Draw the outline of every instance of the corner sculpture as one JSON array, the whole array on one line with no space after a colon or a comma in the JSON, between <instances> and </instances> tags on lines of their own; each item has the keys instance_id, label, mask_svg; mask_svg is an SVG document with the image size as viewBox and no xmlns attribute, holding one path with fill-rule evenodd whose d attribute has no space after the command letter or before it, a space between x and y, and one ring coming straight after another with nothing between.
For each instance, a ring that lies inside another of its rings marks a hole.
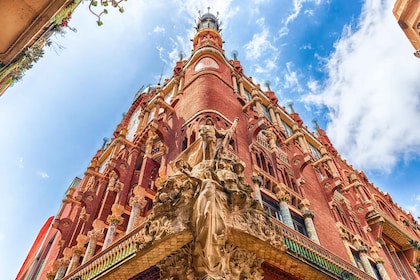
<instances>
[{"instance_id":1,"label":"corner sculpture","mask_svg":"<svg viewBox=\"0 0 420 280\"><path fill-rule=\"evenodd\" d=\"M209 117L200 129L200 138L177 157L173 162L173 167L176 171L174 175L168 177L160 186L154 200L154 212L149 217L138 241L140 251L149 248L156 242L169 235L184 231L192 231L193 240L184 247L168 256L158 263L162 279L262 279L261 264L263 260L254 253L239 247L229 242L229 236L234 231L240 231L269 243L275 248L284 250L283 238L263 210L260 204L253 197L253 190L247 182L244 176L245 164L239 160L235 154L228 150L228 146L239 119L234 120L230 129L226 131L220 131L215 128L212 120ZM181 265L183 269L173 269L174 263Z\"/></svg>"}]
</instances>

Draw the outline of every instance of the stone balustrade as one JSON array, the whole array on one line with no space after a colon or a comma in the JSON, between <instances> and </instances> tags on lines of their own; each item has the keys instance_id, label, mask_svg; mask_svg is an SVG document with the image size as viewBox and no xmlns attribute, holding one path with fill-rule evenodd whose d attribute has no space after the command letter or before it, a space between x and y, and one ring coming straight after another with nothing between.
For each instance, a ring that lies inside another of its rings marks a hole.
<instances>
[{"instance_id":1,"label":"stone balustrade","mask_svg":"<svg viewBox=\"0 0 420 280\"><path fill-rule=\"evenodd\" d=\"M142 224L113 244L112 244L107 248L103 251L99 253L92 259L81 265L75 269L62 280L80 279L78 280L93 279L99 276L104 273L126 261L127 261L134 257L137 251L138 246L136 241L141 233L141 229L143 228L144 224Z\"/></svg>"},{"instance_id":2,"label":"stone balustrade","mask_svg":"<svg viewBox=\"0 0 420 280\"><path fill-rule=\"evenodd\" d=\"M344 279L355 280L359 279L368 280L374 280L375 278L360 270L349 262L341 258L315 243L305 236L294 230L289 228L289 227L273 218L271 220L277 224L284 238L284 242L287 248L287 253L296 257L302 259L319 270L322 270L336 279Z\"/></svg>"}]
</instances>

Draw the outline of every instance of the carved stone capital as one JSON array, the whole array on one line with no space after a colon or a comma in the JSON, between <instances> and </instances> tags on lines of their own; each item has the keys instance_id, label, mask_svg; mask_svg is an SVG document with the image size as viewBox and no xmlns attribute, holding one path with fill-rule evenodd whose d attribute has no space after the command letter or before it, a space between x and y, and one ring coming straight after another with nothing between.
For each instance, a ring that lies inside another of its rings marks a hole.
<instances>
[{"instance_id":1,"label":"carved stone capital","mask_svg":"<svg viewBox=\"0 0 420 280\"><path fill-rule=\"evenodd\" d=\"M123 221L123 217L122 217L119 215L110 215L107 217L107 221L110 225L114 225L116 226L120 225Z\"/></svg>"},{"instance_id":2,"label":"carved stone capital","mask_svg":"<svg viewBox=\"0 0 420 280\"><path fill-rule=\"evenodd\" d=\"M361 246L358 248L358 252L361 253L365 253L365 255L368 251L368 248L365 246Z\"/></svg>"},{"instance_id":3,"label":"carved stone capital","mask_svg":"<svg viewBox=\"0 0 420 280\"><path fill-rule=\"evenodd\" d=\"M73 255L75 255L79 256L83 254L86 249L84 247L76 246L78 245L72 247L72 251Z\"/></svg>"},{"instance_id":4,"label":"carved stone capital","mask_svg":"<svg viewBox=\"0 0 420 280\"><path fill-rule=\"evenodd\" d=\"M61 267L67 267L69 265L70 261L70 259L68 258L61 258L57 260L57 262L60 268Z\"/></svg>"},{"instance_id":5,"label":"carved stone capital","mask_svg":"<svg viewBox=\"0 0 420 280\"><path fill-rule=\"evenodd\" d=\"M141 196L132 196L129 201L130 206L136 206L142 208L146 207L147 201L144 196L140 197Z\"/></svg>"},{"instance_id":6,"label":"carved stone capital","mask_svg":"<svg viewBox=\"0 0 420 280\"><path fill-rule=\"evenodd\" d=\"M102 239L104 236L103 230L93 229L94 230L89 231L87 235L90 240L92 241L96 241Z\"/></svg>"},{"instance_id":7,"label":"carved stone capital","mask_svg":"<svg viewBox=\"0 0 420 280\"><path fill-rule=\"evenodd\" d=\"M278 201L283 202L289 203L291 195L290 197L290 195L286 190L282 189L281 189L276 193L276 197L280 200Z\"/></svg>"},{"instance_id":8,"label":"carved stone capital","mask_svg":"<svg viewBox=\"0 0 420 280\"><path fill-rule=\"evenodd\" d=\"M308 217L312 219L314 218L314 212L310 210L306 210L302 211L302 214L304 218L308 218Z\"/></svg>"}]
</instances>

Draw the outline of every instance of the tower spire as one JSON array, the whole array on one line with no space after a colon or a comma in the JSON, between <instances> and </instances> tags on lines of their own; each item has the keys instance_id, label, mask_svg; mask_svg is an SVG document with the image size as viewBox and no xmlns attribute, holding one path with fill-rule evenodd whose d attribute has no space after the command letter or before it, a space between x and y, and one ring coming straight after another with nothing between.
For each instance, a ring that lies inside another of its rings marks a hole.
<instances>
[{"instance_id":1,"label":"tower spire","mask_svg":"<svg viewBox=\"0 0 420 280\"><path fill-rule=\"evenodd\" d=\"M210 7L207 8L207 13L201 15L201 11L198 11L199 16L198 17L195 28L197 31L193 41L194 51L204 46L213 46L217 48L222 49L222 43L223 43L220 32L221 32L221 23L218 18L218 12L216 16L210 12Z\"/></svg>"}]
</instances>

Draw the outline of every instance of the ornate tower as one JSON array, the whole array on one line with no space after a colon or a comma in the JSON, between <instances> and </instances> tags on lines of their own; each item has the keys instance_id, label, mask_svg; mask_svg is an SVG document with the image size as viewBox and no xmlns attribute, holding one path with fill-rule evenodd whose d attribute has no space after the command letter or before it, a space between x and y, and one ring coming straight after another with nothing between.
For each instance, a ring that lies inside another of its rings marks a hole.
<instances>
[{"instance_id":1,"label":"ornate tower","mask_svg":"<svg viewBox=\"0 0 420 280\"><path fill-rule=\"evenodd\" d=\"M306 128L298 114L279 106L275 95L269 87L266 92L246 76L236 56L231 61L224 55L219 20L208 12L198 19L191 57L176 63L173 76L162 86L151 86L138 93L124 118L115 131L110 143L106 142L93 158L82 179L71 185L53 224L51 245L45 254L45 263L38 275L52 279L312 279L416 279L416 273L409 263L416 263L419 237L419 226L412 216L395 207L392 200L373 186L362 172L356 171L340 157L323 130L317 127L317 136ZM406 224L398 224L402 218Z\"/></svg>"}]
</instances>

